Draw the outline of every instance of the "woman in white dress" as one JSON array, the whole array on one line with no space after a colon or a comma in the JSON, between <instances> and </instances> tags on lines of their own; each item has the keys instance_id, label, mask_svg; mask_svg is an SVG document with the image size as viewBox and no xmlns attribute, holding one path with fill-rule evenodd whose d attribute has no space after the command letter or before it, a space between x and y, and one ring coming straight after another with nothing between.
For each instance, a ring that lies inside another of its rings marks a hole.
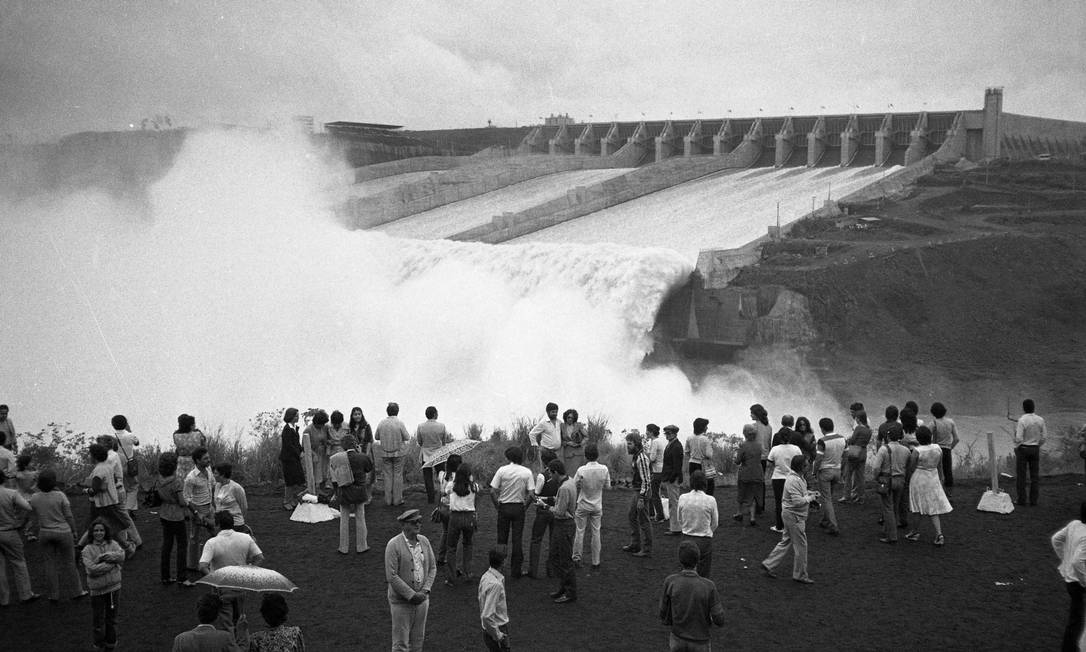
<instances>
[{"instance_id":1,"label":"woman in white dress","mask_svg":"<svg viewBox=\"0 0 1086 652\"><path fill-rule=\"evenodd\" d=\"M918 426L916 430L918 460L916 469L909 482L909 490L910 508L913 513L930 517L935 530L934 546L944 546L944 536L942 532L940 516L952 512L952 507L945 494L940 477L941 471L942 452L938 445L932 443L932 434L928 426ZM918 541L920 537L918 529L919 518L915 518L916 528L904 537L911 541Z\"/></svg>"}]
</instances>

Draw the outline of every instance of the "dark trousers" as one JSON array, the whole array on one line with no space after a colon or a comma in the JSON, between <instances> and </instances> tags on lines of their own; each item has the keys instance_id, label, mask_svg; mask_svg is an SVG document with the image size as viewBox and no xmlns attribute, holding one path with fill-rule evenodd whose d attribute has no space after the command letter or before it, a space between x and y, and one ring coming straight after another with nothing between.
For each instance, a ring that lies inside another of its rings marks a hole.
<instances>
[{"instance_id":1,"label":"dark trousers","mask_svg":"<svg viewBox=\"0 0 1086 652\"><path fill-rule=\"evenodd\" d=\"M660 520L664 519L662 503L660 492L662 483L663 473L651 473L649 512L650 516L654 519Z\"/></svg>"},{"instance_id":2,"label":"dark trousers","mask_svg":"<svg viewBox=\"0 0 1086 652\"><path fill-rule=\"evenodd\" d=\"M522 544L525 521L525 509L523 503L501 503L498 510L497 523L497 544L504 546L509 544L510 532L512 536L512 550L509 554L511 562L510 571L511 576L515 578L521 576L523 572L523 549Z\"/></svg>"},{"instance_id":3,"label":"dark trousers","mask_svg":"<svg viewBox=\"0 0 1086 652\"><path fill-rule=\"evenodd\" d=\"M630 529L630 546L635 550L651 554L653 546L653 534L651 524L649 520L647 502L638 500L639 495L635 494L631 502L628 514ZM677 505L673 508L677 509Z\"/></svg>"},{"instance_id":4,"label":"dark trousers","mask_svg":"<svg viewBox=\"0 0 1086 652\"><path fill-rule=\"evenodd\" d=\"M185 571L186 563L187 529L185 520L171 521L160 519L162 530L162 546L160 560L160 579L165 580L175 579L179 581L186 579ZM171 577L170 570L170 561L175 544L177 548L175 567L175 575Z\"/></svg>"},{"instance_id":5,"label":"dark trousers","mask_svg":"<svg viewBox=\"0 0 1086 652\"><path fill-rule=\"evenodd\" d=\"M715 488L715 479L711 478L706 478L706 486L705 493L711 496L714 494ZM688 473L691 477L695 471L703 470L702 464L691 462L688 465Z\"/></svg>"},{"instance_id":6,"label":"dark trousers","mask_svg":"<svg viewBox=\"0 0 1086 652\"><path fill-rule=\"evenodd\" d=\"M953 456L951 448L941 448L942 457L941 461L944 481L944 487L951 488L954 486L953 471Z\"/></svg>"},{"instance_id":7,"label":"dark trousers","mask_svg":"<svg viewBox=\"0 0 1086 652\"><path fill-rule=\"evenodd\" d=\"M500 643L496 640L487 632L483 630L482 635L487 652L508 652L510 649L507 626L501 626L500 628L506 635L506 637L502 639L502 643Z\"/></svg>"},{"instance_id":8,"label":"dark trousers","mask_svg":"<svg viewBox=\"0 0 1086 652\"><path fill-rule=\"evenodd\" d=\"M442 533L440 537L438 549L436 553L436 560L439 565L446 563L449 523L450 516L446 505L446 511L438 511L438 518L442 525Z\"/></svg>"},{"instance_id":9,"label":"dark trousers","mask_svg":"<svg viewBox=\"0 0 1086 652\"><path fill-rule=\"evenodd\" d=\"M698 548L699 554L697 566L697 572L700 577L708 578L711 571L712 557L712 549L713 541L712 537L683 535L682 540L693 542Z\"/></svg>"},{"instance_id":10,"label":"dark trousers","mask_svg":"<svg viewBox=\"0 0 1086 652\"><path fill-rule=\"evenodd\" d=\"M466 577L471 578L471 562L473 550L473 537L475 530L475 511L457 511L450 514L447 538L447 546L450 559L448 565L448 576L449 580L455 580L457 567L456 558L457 548L461 538L463 538L463 546L462 561L460 568Z\"/></svg>"},{"instance_id":11,"label":"dark trousers","mask_svg":"<svg viewBox=\"0 0 1086 652\"><path fill-rule=\"evenodd\" d=\"M1039 446L1028 446L1022 445L1015 448L1016 466L1017 500L1018 504L1023 505L1027 503L1026 490L1027 481L1026 476L1028 470L1029 476L1029 492L1028 501L1030 505L1037 505L1039 493Z\"/></svg>"},{"instance_id":12,"label":"dark trousers","mask_svg":"<svg viewBox=\"0 0 1086 652\"><path fill-rule=\"evenodd\" d=\"M777 528L783 530L782 508L783 492L785 483L785 479L772 479L772 486L774 495L775 511L775 523Z\"/></svg>"},{"instance_id":13,"label":"dark trousers","mask_svg":"<svg viewBox=\"0 0 1086 652\"><path fill-rule=\"evenodd\" d=\"M1070 597L1070 608L1063 638L1061 650L1065 652L1077 652L1078 648L1078 640L1082 633L1084 622L1084 593L1086 589L1076 582L1066 582L1065 586Z\"/></svg>"},{"instance_id":14,"label":"dark trousers","mask_svg":"<svg viewBox=\"0 0 1086 652\"><path fill-rule=\"evenodd\" d=\"M541 554L541 546L545 536L553 529L553 512L537 507L531 533L528 573L534 577L539 577L539 565ZM548 577L553 576L553 569L548 555L545 571Z\"/></svg>"},{"instance_id":15,"label":"dark trousers","mask_svg":"<svg viewBox=\"0 0 1086 652\"><path fill-rule=\"evenodd\" d=\"M575 535L575 525L572 518L562 519L555 518L551 526L550 555L551 563L559 580L559 586L558 591L571 598L577 598L576 575L574 563L572 559L573 540Z\"/></svg>"},{"instance_id":16,"label":"dark trousers","mask_svg":"<svg viewBox=\"0 0 1086 652\"><path fill-rule=\"evenodd\" d=\"M435 504L437 492L436 492L434 480L437 474L445 469L445 463L443 462L430 467L425 467L422 469L425 488L427 496L427 500L429 504Z\"/></svg>"},{"instance_id":17,"label":"dark trousers","mask_svg":"<svg viewBox=\"0 0 1086 652\"><path fill-rule=\"evenodd\" d=\"M91 596L91 600L94 644L99 648L112 649L116 646L117 639L116 630L116 617L118 605L119 589L110 593Z\"/></svg>"},{"instance_id":18,"label":"dark trousers","mask_svg":"<svg viewBox=\"0 0 1086 652\"><path fill-rule=\"evenodd\" d=\"M897 529L899 525L904 527L907 523L907 515L909 502L907 486L904 481L904 477L892 477L889 493L884 495L880 494L884 532L884 537L892 541L897 541L898 537Z\"/></svg>"}]
</instances>

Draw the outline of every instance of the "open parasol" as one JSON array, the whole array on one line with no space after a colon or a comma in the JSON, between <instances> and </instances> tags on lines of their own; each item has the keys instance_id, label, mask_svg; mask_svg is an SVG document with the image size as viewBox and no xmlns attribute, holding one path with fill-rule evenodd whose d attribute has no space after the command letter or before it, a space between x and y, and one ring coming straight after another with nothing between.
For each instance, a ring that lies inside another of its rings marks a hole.
<instances>
[{"instance_id":1,"label":"open parasol","mask_svg":"<svg viewBox=\"0 0 1086 652\"><path fill-rule=\"evenodd\" d=\"M423 464L423 468L428 468L444 462L453 454L462 455L476 447L481 441L468 438L454 441L435 450L428 461Z\"/></svg>"},{"instance_id":2,"label":"open parasol","mask_svg":"<svg viewBox=\"0 0 1086 652\"><path fill-rule=\"evenodd\" d=\"M299 588L279 572L258 566L252 565L233 565L219 568L195 582L223 589L230 589L263 592L281 592L290 593Z\"/></svg>"}]
</instances>

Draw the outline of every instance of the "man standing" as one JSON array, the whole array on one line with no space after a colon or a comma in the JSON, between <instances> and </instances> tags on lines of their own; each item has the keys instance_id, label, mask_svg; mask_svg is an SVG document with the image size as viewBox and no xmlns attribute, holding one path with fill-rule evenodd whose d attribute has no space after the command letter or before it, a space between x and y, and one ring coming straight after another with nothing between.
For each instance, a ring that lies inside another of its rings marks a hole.
<instances>
[{"instance_id":1,"label":"man standing","mask_svg":"<svg viewBox=\"0 0 1086 652\"><path fill-rule=\"evenodd\" d=\"M219 529L219 533L205 543L199 562L199 570L205 574L229 566L259 565L263 560L262 552L249 534L235 531L233 517L229 511L224 510L215 513L215 522ZM239 646L247 646L247 636L244 631L238 632L238 623L244 614L244 591L218 589L221 602L219 617L221 628L230 633Z\"/></svg>"},{"instance_id":2,"label":"man standing","mask_svg":"<svg viewBox=\"0 0 1086 652\"><path fill-rule=\"evenodd\" d=\"M0 606L5 607L9 605L10 597L7 566L10 564L17 594L22 603L28 603L41 598L40 594L33 593L25 559L24 544L19 532L23 515L31 511L31 505L17 490L8 487L0 486Z\"/></svg>"},{"instance_id":3,"label":"man standing","mask_svg":"<svg viewBox=\"0 0 1086 652\"><path fill-rule=\"evenodd\" d=\"M954 421L946 416L947 410L946 406L940 402L934 402L929 410L933 418L931 427L934 443L940 446L942 456L941 463L944 488L949 499L954 484L953 473L953 457L952 450L959 443L959 439Z\"/></svg>"},{"instance_id":4,"label":"man standing","mask_svg":"<svg viewBox=\"0 0 1086 652\"><path fill-rule=\"evenodd\" d=\"M222 608L222 601L216 593L207 593L198 598L196 604L199 626L177 635L174 640L172 652L241 652L230 632L215 628L214 624Z\"/></svg>"},{"instance_id":5,"label":"man standing","mask_svg":"<svg viewBox=\"0 0 1086 652\"><path fill-rule=\"evenodd\" d=\"M792 415L784 414L781 419L782 426L774 435L771 442L771 447L783 443L792 443L797 435L793 428L795 421Z\"/></svg>"},{"instance_id":6,"label":"man standing","mask_svg":"<svg viewBox=\"0 0 1086 652\"><path fill-rule=\"evenodd\" d=\"M705 493L706 482L704 474L701 470L692 473L690 484L692 490L679 498L678 505L679 518L684 542L688 541L696 544L699 554L696 571L702 577L708 578L711 571L713 534L719 523L718 507L715 498Z\"/></svg>"},{"instance_id":7,"label":"man standing","mask_svg":"<svg viewBox=\"0 0 1086 652\"><path fill-rule=\"evenodd\" d=\"M1046 424L1043 418L1035 414L1035 405L1033 399L1025 399L1022 404L1023 414L1018 420L1014 436L1014 447L1016 461L1017 505L1026 506L1026 475L1028 470L1029 478L1029 505L1036 507L1039 495L1039 451L1047 436Z\"/></svg>"},{"instance_id":8,"label":"man standing","mask_svg":"<svg viewBox=\"0 0 1086 652\"><path fill-rule=\"evenodd\" d=\"M530 470L522 465L523 453L520 447L514 445L506 449L505 456L509 463L499 468L492 477L490 494L497 512L497 544L504 549L509 544L510 534L512 539L511 567L511 575L515 580L523 575L523 554L522 541L526 510L532 503L533 476Z\"/></svg>"},{"instance_id":9,"label":"man standing","mask_svg":"<svg viewBox=\"0 0 1086 652\"><path fill-rule=\"evenodd\" d=\"M16 441L16 434L12 420L8 416L9 410L7 405L0 404L0 485L15 489L16 457L14 452Z\"/></svg>"},{"instance_id":10,"label":"man standing","mask_svg":"<svg viewBox=\"0 0 1086 652\"><path fill-rule=\"evenodd\" d=\"M904 433L899 424L897 428L888 429L889 442L878 450L874 464L876 472L883 514L881 523L884 527L884 536L878 540L883 543L892 544L897 543L899 527L907 527L907 510L909 502L905 481L906 468L910 454L909 449L901 443Z\"/></svg>"},{"instance_id":11,"label":"man standing","mask_svg":"<svg viewBox=\"0 0 1086 652\"><path fill-rule=\"evenodd\" d=\"M128 473L129 463L136 459L135 448L140 445L139 438L132 433L127 418L123 415L115 415L111 420L111 424L115 431L114 435L118 443L118 451L121 455L125 463L124 485L127 496L125 507L130 513L138 510L138 476L134 476Z\"/></svg>"},{"instance_id":12,"label":"man standing","mask_svg":"<svg viewBox=\"0 0 1086 652\"><path fill-rule=\"evenodd\" d=\"M648 515L649 492L651 485L651 475L648 457L644 452L640 438L634 434L627 434L626 439L626 449L632 460L632 484L637 493L631 503L628 515L630 527L630 543L622 548L623 551L630 552L636 557L650 557L653 546L653 534Z\"/></svg>"},{"instance_id":13,"label":"man standing","mask_svg":"<svg viewBox=\"0 0 1086 652\"><path fill-rule=\"evenodd\" d=\"M184 478L182 492L190 513L190 525L188 534L187 567L190 572L196 569L201 552L201 545L209 536L213 523L215 484L210 467L211 459L206 447L197 447L191 455L195 466ZM194 586L195 584L190 577L181 582L185 586Z\"/></svg>"},{"instance_id":14,"label":"man standing","mask_svg":"<svg viewBox=\"0 0 1086 652\"><path fill-rule=\"evenodd\" d=\"M429 466L425 466L432 458L436 450L453 440L443 423L437 421L438 412L435 406L428 406L425 411L426 421L418 425L416 432L416 440L420 448L423 476L429 505L435 503L436 493L433 476L445 470L445 462Z\"/></svg>"},{"instance_id":15,"label":"man standing","mask_svg":"<svg viewBox=\"0 0 1086 652\"><path fill-rule=\"evenodd\" d=\"M661 482L667 494L668 500L669 521L666 535L675 536L681 535L681 529L678 518L677 506L681 491L683 476L683 445L677 440L678 426L668 424L663 430L668 443L665 449L661 475Z\"/></svg>"},{"instance_id":16,"label":"man standing","mask_svg":"<svg viewBox=\"0 0 1086 652\"><path fill-rule=\"evenodd\" d=\"M819 482L820 493L827 498L821 502L824 506L819 526L827 529L828 533L835 536L839 534L839 528L835 513L834 496L834 491L841 483L841 468L845 443L844 438L834 432L834 422L829 418L825 417L819 420L819 427L822 433L822 437L816 444L815 474Z\"/></svg>"},{"instance_id":17,"label":"man standing","mask_svg":"<svg viewBox=\"0 0 1086 652\"><path fill-rule=\"evenodd\" d=\"M903 432L901 424L898 420L899 414L898 408L894 405L888 405L884 412L885 420L877 429L876 442L876 449L880 448L888 443L891 439L892 432Z\"/></svg>"},{"instance_id":18,"label":"man standing","mask_svg":"<svg viewBox=\"0 0 1086 652\"><path fill-rule=\"evenodd\" d=\"M391 615L392 652L421 652L423 648L430 590L436 577L436 563L433 551L428 539L420 534L422 516L418 509L409 509L396 518L401 525L402 533L393 537L387 544L385 554L385 573L388 586L387 594Z\"/></svg>"},{"instance_id":19,"label":"man standing","mask_svg":"<svg viewBox=\"0 0 1086 652\"><path fill-rule=\"evenodd\" d=\"M553 452L545 449L541 452L541 460L543 464L543 472L539 474L535 481L534 489L536 509L531 531L528 576L534 579L539 579L539 566L541 555L541 548L545 535L549 541L553 519L552 513L544 507L554 505L559 486L559 478L550 472L548 466L550 461L556 459ZM545 564L547 577L553 576L549 553Z\"/></svg>"},{"instance_id":20,"label":"man standing","mask_svg":"<svg viewBox=\"0 0 1086 652\"><path fill-rule=\"evenodd\" d=\"M612 485L608 467L598 463L598 446L594 443L589 443L585 448L584 454L587 462L576 471L574 482L578 490L578 497L575 512L576 535L573 544L573 559L577 564L581 564L586 529L590 528L592 539L591 543L592 563L593 570L598 570L600 566L601 541L600 539L602 512L602 492Z\"/></svg>"},{"instance_id":21,"label":"man standing","mask_svg":"<svg viewBox=\"0 0 1086 652\"><path fill-rule=\"evenodd\" d=\"M484 644L489 652L508 652L510 648L508 629L509 622L504 581L505 579L501 571L506 555L498 549L490 549L489 554L489 570L480 579L478 590L478 599Z\"/></svg>"},{"instance_id":22,"label":"man standing","mask_svg":"<svg viewBox=\"0 0 1086 652\"><path fill-rule=\"evenodd\" d=\"M403 422L398 418L399 408L398 403L390 402L386 408L387 417L379 423L375 432L375 439L379 444L379 450L384 478L384 498L386 506L403 505L404 457L410 436Z\"/></svg>"},{"instance_id":23,"label":"man standing","mask_svg":"<svg viewBox=\"0 0 1086 652\"><path fill-rule=\"evenodd\" d=\"M775 532L780 533L784 532L784 523L782 513L782 504L786 480L790 472L791 460L797 455L802 455L802 451L798 445L789 442L776 445L769 452L767 459L772 466L771 480L775 503L775 524L769 528Z\"/></svg>"},{"instance_id":24,"label":"man standing","mask_svg":"<svg viewBox=\"0 0 1086 652\"><path fill-rule=\"evenodd\" d=\"M872 437L871 429L868 424L868 416L861 403L853 403L851 411L854 427L852 434L846 442L845 456L843 462L843 473L844 495L838 502L850 502L860 504L864 502L867 450Z\"/></svg>"},{"instance_id":25,"label":"man standing","mask_svg":"<svg viewBox=\"0 0 1086 652\"><path fill-rule=\"evenodd\" d=\"M577 600L576 571L572 557L573 542L575 531L574 518L577 500L577 489L572 478L567 477L563 462L556 459L547 464L550 471L558 476L560 483L554 506L545 508L552 512L553 518L550 546L550 557L554 571L559 580L559 587L551 596L557 604L572 602Z\"/></svg>"},{"instance_id":26,"label":"man standing","mask_svg":"<svg viewBox=\"0 0 1086 652\"><path fill-rule=\"evenodd\" d=\"M650 461L652 477L650 489L650 520L657 522L662 522L666 520L664 517L660 492L662 483L664 454L667 444L667 440L660 437L660 427L654 423L648 423L646 427L647 440L644 445Z\"/></svg>"},{"instance_id":27,"label":"man standing","mask_svg":"<svg viewBox=\"0 0 1086 652\"><path fill-rule=\"evenodd\" d=\"M793 581L805 584L814 584L813 580L809 578L807 566L807 539L805 531L805 524L810 503L818 498L817 492L809 492L803 475L807 459L801 454L797 454L791 460L790 471L785 483L783 503L785 528L781 539L761 565L764 574L771 578L777 577L774 571L791 548L794 554L793 571Z\"/></svg>"},{"instance_id":28,"label":"man standing","mask_svg":"<svg viewBox=\"0 0 1086 652\"><path fill-rule=\"evenodd\" d=\"M560 456L561 442L560 425L558 419L558 407L556 403L551 402L546 405L546 418L537 423L529 432L528 436L531 446L535 448L545 448L555 453L556 457Z\"/></svg>"},{"instance_id":29,"label":"man standing","mask_svg":"<svg viewBox=\"0 0 1086 652\"><path fill-rule=\"evenodd\" d=\"M699 575L695 569L699 559L698 546L688 541L682 541L678 548L678 556L682 571L666 577L660 604L659 617L663 624L670 627L669 650L674 651L711 651L710 623L721 628L724 624L724 610L713 581Z\"/></svg>"}]
</instances>

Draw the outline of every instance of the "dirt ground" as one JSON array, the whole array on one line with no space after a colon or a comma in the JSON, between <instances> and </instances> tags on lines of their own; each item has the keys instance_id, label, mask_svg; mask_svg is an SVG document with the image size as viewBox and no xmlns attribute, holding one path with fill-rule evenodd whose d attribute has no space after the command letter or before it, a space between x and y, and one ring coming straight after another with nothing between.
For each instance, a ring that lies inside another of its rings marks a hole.
<instances>
[{"instance_id":1,"label":"dirt ground","mask_svg":"<svg viewBox=\"0 0 1086 652\"><path fill-rule=\"evenodd\" d=\"M866 504L839 508L842 535L834 539L810 522L810 573L816 584L807 587L789 580L787 569L776 581L760 575L759 563L778 541L764 516L756 529L731 521L736 489L727 486L716 491L723 519L715 537L712 575L724 603L728 624L713 631L716 649L763 650L790 648L860 650L922 649L965 650L1057 649L1068 603L1049 542L1050 535L1078 513L1078 503L1086 497L1081 477L1044 478L1039 506L1004 516L975 511L983 485L961 484L954 496L955 511L943 520L947 546L934 548L930 524L924 523L921 543L879 544L878 501L870 490ZM676 540L656 525L656 548L652 559L634 559L619 550L628 537L625 514L632 493L615 489L604 496L602 570L578 570L579 601L555 606L546 595L556 587L551 580L506 580L513 646L520 650L665 650L667 633L656 617L663 577L677 569ZM382 555L385 542L398 531L394 517L401 510L376 504L368 511L371 553L343 556L336 552L338 523L304 524L290 522L274 496L251 496L249 519L266 557L265 566L282 572L301 588L289 597L290 623L302 627L310 650L388 650L390 639ZM175 634L195 626L194 599L206 589L159 585L157 568L161 537L156 518L144 509L137 515L146 544L125 566L119 618L119 650L169 650ZM72 651L89 647L91 618L89 601L51 604L44 601L0 610L0 639L5 650ZM481 650L476 586L464 583L452 589L441 584L440 577L433 590L427 633L427 650ZM484 496L474 556L473 572L480 573L495 538L495 512ZM27 544L32 580L36 591L44 588L41 554L36 544ZM263 627L255 594L245 607L254 630ZM407 506L425 508L425 495L410 492ZM422 532L433 539L441 532L426 520Z\"/></svg>"}]
</instances>

